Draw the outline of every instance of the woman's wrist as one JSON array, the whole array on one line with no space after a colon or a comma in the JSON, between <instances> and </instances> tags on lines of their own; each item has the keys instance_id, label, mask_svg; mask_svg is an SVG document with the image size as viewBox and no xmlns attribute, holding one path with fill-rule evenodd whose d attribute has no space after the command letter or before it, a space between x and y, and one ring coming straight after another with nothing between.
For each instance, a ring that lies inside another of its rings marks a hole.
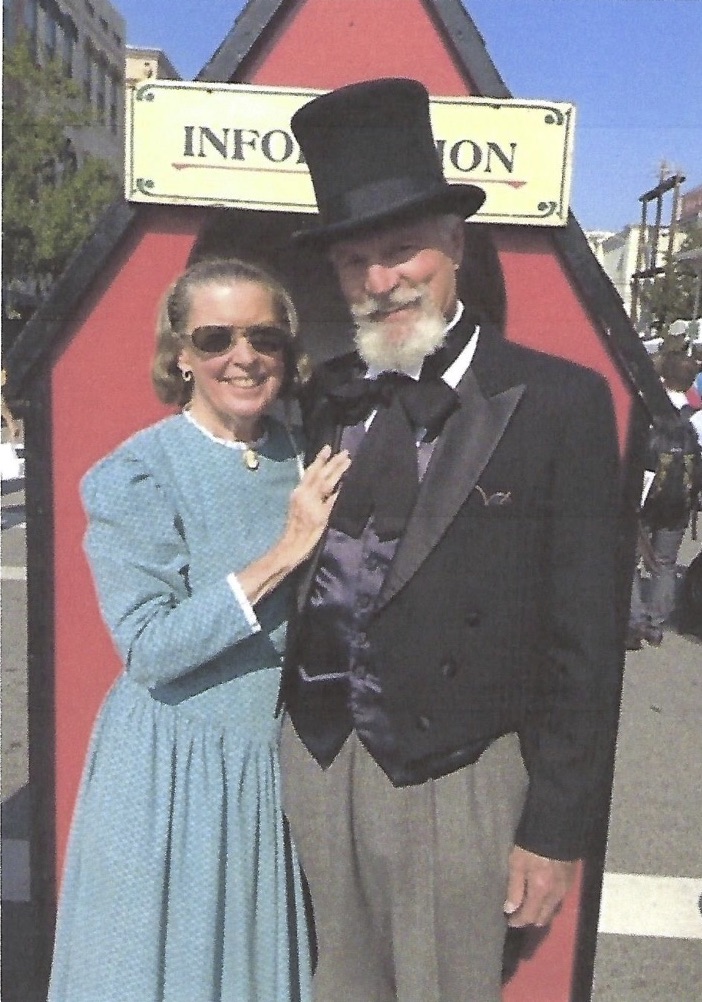
<instances>
[{"instance_id":1,"label":"woman's wrist","mask_svg":"<svg viewBox=\"0 0 702 1002\"><path fill-rule=\"evenodd\" d=\"M302 563L306 556L299 546L294 545L283 536L271 549L258 560L237 573L238 580L252 606L268 594Z\"/></svg>"}]
</instances>

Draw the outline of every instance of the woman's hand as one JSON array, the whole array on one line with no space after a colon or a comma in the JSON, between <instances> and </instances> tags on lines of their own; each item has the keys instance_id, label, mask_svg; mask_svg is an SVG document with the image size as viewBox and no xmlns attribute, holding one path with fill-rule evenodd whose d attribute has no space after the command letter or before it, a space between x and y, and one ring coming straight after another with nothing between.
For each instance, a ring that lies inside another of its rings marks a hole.
<instances>
[{"instance_id":1,"label":"woman's hand","mask_svg":"<svg viewBox=\"0 0 702 1002\"><path fill-rule=\"evenodd\" d=\"M286 527L281 542L290 552L297 563L304 561L312 552L326 528L340 485L342 476L349 467L351 461L347 450L333 456L329 445L323 447L305 472L300 483L291 494Z\"/></svg>"},{"instance_id":2,"label":"woman's hand","mask_svg":"<svg viewBox=\"0 0 702 1002\"><path fill-rule=\"evenodd\" d=\"M286 526L279 541L262 557L237 573L237 578L252 606L276 587L280 582L309 557L322 536L328 522L340 485L341 479L351 462L348 452L344 450L333 456L330 446L324 446L304 473L301 482L292 492L289 504Z\"/></svg>"}]
</instances>

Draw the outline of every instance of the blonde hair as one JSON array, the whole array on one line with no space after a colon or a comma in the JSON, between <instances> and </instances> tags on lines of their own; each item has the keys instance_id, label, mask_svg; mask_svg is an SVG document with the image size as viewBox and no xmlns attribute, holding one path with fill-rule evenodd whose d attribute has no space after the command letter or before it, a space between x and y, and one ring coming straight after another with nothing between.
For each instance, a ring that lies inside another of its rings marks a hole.
<instances>
[{"instance_id":1,"label":"blonde hair","mask_svg":"<svg viewBox=\"0 0 702 1002\"><path fill-rule=\"evenodd\" d=\"M227 285L237 282L250 282L269 291L280 323L285 324L290 336L284 347L285 374L280 393L280 398L295 397L302 381L301 370L304 364L304 358L297 341L298 317L290 295L282 284L260 266L235 258L202 260L189 267L169 288L161 303L156 330L156 347L151 369L152 382L158 397L165 404L184 406L191 399L193 384L191 380L186 382L178 365L178 360L185 344L187 320L190 312L193 289L210 285Z\"/></svg>"}]
</instances>

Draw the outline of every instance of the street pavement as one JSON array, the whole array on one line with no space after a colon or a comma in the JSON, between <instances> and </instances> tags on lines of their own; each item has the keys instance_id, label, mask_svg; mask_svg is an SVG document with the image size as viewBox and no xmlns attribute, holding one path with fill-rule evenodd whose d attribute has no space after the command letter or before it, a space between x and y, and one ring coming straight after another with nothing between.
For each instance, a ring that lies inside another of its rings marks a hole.
<instances>
[{"instance_id":1,"label":"street pavement","mask_svg":"<svg viewBox=\"0 0 702 1002\"><path fill-rule=\"evenodd\" d=\"M648 647L627 653L603 896L600 917L593 1002L700 1002L702 992L702 641L667 629L661 648ZM686 566L702 546L702 539L693 542L688 533L679 555L679 567Z\"/></svg>"},{"instance_id":2,"label":"street pavement","mask_svg":"<svg viewBox=\"0 0 702 1002\"><path fill-rule=\"evenodd\" d=\"M669 629L660 648L649 647L627 654L606 869L601 909L592 1002L700 1002L702 992L702 642ZM33 946L34 919L29 892L29 792L27 781L26 567L23 495L17 484L3 484L2 509L2 993L3 1002L45 1002L37 987ZM686 537L678 560L682 569L702 545Z\"/></svg>"}]
</instances>

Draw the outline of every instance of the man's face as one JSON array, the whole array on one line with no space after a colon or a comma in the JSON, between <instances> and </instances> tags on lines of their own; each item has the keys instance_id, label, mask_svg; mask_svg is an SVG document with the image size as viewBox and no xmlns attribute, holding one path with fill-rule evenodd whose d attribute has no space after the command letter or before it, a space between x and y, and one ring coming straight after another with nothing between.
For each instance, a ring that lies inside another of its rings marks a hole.
<instances>
[{"instance_id":1,"label":"man's face","mask_svg":"<svg viewBox=\"0 0 702 1002\"><path fill-rule=\"evenodd\" d=\"M456 306L456 273L463 251L463 222L454 216L431 217L386 227L372 233L350 238L334 244L330 256L357 327L357 342L362 355L369 364L402 368L417 365L442 342L447 322L452 319Z\"/></svg>"}]
</instances>

